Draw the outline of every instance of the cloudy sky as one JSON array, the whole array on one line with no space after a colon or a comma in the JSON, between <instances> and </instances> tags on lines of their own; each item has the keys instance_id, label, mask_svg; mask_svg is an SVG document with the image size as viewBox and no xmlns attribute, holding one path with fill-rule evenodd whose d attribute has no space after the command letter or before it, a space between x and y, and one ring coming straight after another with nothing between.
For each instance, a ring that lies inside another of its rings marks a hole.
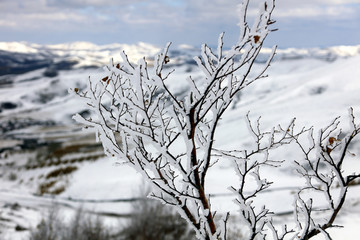
<instances>
[{"instance_id":1,"label":"cloudy sky","mask_svg":"<svg viewBox=\"0 0 360 240\"><path fill-rule=\"evenodd\" d=\"M0 41L24 41L43 44L49 44L79 41L86 41L98 44L119 43L135 43L141 41L162 46L171 41L175 44L188 44L196 46L206 42L211 45L216 44L218 35L225 30L225 43L230 46L238 37L239 31L237 26L238 18L237 6L242 0L0 0ZM281 48L292 47L324 47L338 45L360 45L360 0L276 0L276 7L273 17L277 22L275 26L279 31L272 33L265 45L269 46L276 44ZM252 5L258 6L261 0L252 0ZM250 8L250 15L254 14L254 9Z\"/></svg>"}]
</instances>

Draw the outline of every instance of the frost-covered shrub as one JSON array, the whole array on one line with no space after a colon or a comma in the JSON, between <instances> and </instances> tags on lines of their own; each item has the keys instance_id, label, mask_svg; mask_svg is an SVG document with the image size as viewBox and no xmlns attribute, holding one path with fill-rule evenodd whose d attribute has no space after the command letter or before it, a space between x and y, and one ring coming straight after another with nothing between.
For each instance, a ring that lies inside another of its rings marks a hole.
<instances>
[{"instance_id":1,"label":"frost-covered shrub","mask_svg":"<svg viewBox=\"0 0 360 240\"><path fill-rule=\"evenodd\" d=\"M140 240L144 239L149 240L156 240L160 239L165 240L188 240L195 239L195 235L194 232L190 231L188 224L179 214L175 212L169 207L157 201L148 199L140 199L139 201L135 201L132 205L132 210L130 220L124 225L123 229L119 235L120 239L127 240Z\"/></svg>"},{"instance_id":2,"label":"frost-covered shrub","mask_svg":"<svg viewBox=\"0 0 360 240\"><path fill-rule=\"evenodd\" d=\"M238 214L247 239L264 239L269 236L273 239L308 239L320 233L330 240L327 229L335 226L334 221L343 205L348 188L355 179L360 178L359 173L345 174L342 168L350 142L360 133L360 127L356 122L351 108L350 114L351 124L345 138L338 127L340 122L337 118L327 126L321 129L319 135L314 135L314 128L295 128L295 118L286 126L277 126L269 130L263 130L260 126L260 119L253 121L248 115L245 117L250 133L254 138L254 144L247 149L219 149L214 146L216 139L216 130L226 110L237 101L243 101L237 96L248 86L261 79L267 77L265 73L275 54L275 46L261 70L252 68L271 29L272 20L271 16L275 6L275 0L265 0L251 28L247 21L247 12L249 0L245 0L241 6L239 27L241 31L239 40L226 52L223 48L224 32L219 37L217 49L213 50L207 45L202 45L201 54L195 61L204 78L195 80L191 76L183 80L188 82L189 90L187 94L176 95L167 84L173 70L166 67L170 60L168 54L170 44L156 57L151 69L144 57L135 64L130 62L124 51L121 55L123 62L112 62L104 68L103 76L89 79L88 89L80 90L75 87L74 92L80 97L93 113L91 117L84 118L79 114L75 115L74 119L85 126L86 130L95 131L98 140L102 142L105 153L129 164L144 176L153 187L150 196L168 205L173 206L195 231L198 239L213 240L228 239L227 230L229 217ZM283 161L270 158L270 151L281 146L287 146L292 143L300 149L300 156L294 156L296 173L307 181L305 185L297 189L294 200L294 224L285 224L279 231L273 220L273 214L266 206L255 207L254 201L259 195L271 187L272 183L261 175L261 170L265 167L281 167ZM239 183L230 187L240 211L225 213L220 221L215 220L216 211L212 210L208 188L207 175L211 167L223 161L231 162ZM319 211L313 205L314 200L309 192L324 195L327 201L321 211L326 213L325 219L315 219L314 214Z\"/></svg>"},{"instance_id":3,"label":"frost-covered shrub","mask_svg":"<svg viewBox=\"0 0 360 240\"><path fill-rule=\"evenodd\" d=\"M30 234L30 240L55 240L60 239L60 237L63 233L63 223L59 220L58 213L56 207L54 207L50 209L49 210L46 217L42 219L40 223L38 225Z\"/></svg>"},{"instance_id":4,"label":"frost-covered shrub","mask_svg":"<svg viewBox=\"0 0 360 240\"><path fill-rule=\"evenodd\" d=\"M36 228L31 231L29 240L107 240L112 239L110 233L111 229L103 224L103 221L98 217L94 217L87 214L81 209L83 208L78 208L72 219L68 222L64 222L63 217L58 213L59 208L55 204L50 208L46 217L42 219Z\"/></svg>"}]
</instances>

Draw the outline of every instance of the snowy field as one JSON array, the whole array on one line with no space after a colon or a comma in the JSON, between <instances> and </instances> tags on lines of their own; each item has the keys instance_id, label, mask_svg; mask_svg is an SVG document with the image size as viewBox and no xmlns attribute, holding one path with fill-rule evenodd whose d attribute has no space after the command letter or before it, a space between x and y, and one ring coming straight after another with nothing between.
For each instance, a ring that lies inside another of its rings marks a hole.
<instances>
[{"instance_id":1,"label":"snowy field","mask_svg":"<svg viewBox=\"0 0 360 240\"><path fill-rule=\"evenodd\" d=\"M54 58L53 63L72 60L77 62L71 68L58 70L53 75L45 74L52 66L39 68L19 74L9 74L0 76L0 103L2 107L0 113L0 161L1 165L0 180L0 239L27 239L30 229L35 227L54 204L60 208L65 218L69 217L80 205L89 212L102 214L109 225L115 225L124 220L120 217L130 213L131 209L130 203L124 200L139 197L139 189L144 183L142 178L129 166L121 163L122 159L113 159L105 157L93 134L81 132L81 126L76 125L71 118L74 113L83 112L84 108L73 94L67 93L70 88L83 88L89 75L101 74L101 65L124 48L136 57L144 55L151 57L160 49L143 43L135 46L113 45L104 47L80 44L59 45L46 48L42 46L19 43L0 43L0 49L38 58ZM315 126L315 130L325 127L337 116L341 116L341 128L346 132L349 122L349 108L353 107L357 122L360 123L360 46L352 47L336 47L329 49L293 49L281 50L267 72L269 77L255 82L241 93L237 102L224 116L216 133L216 145L229 149L242 149L251 148L252 138L246 126L245 116L250 110L250 116L254 121L261 115L261 128L270 130L272 126L289 123L296 116L296 128ZM274 183L270 191L258 196L256 205L260 206L264 204L273 211L280 224L294 219L289 212L292 208L294 190L304 182L293 173L291 162L299 157L291 145L276 150L273 157L286 161L282 169L264 168L262 174ZM209 171L207 193L212 195L212 207L221 213L236 212L237 206L232 202L233 197L228 187L237 185L237 178L229 162L221 162ZM335 223L345 227L331 230L334 239L353 240L357 233L360 222L360 184L350 188L346 203ZM179 95L186 94L187 86L186 76L190 75L195 79L201 76L200 72L191 61L191 56L198 53L189 46L183 46L170 54L171 67L176 69L170 78L169 85ZM344 171L360 173L360 168L360 139L357 139L344 166ZM261 67L261 61L255 64L255 68ZM68 174L57 174L59 169ZM24 230L17 230L16 226L22 226ZM320 199L317 203L320 208L322 204Z\"/></svg>"}]
</instances>

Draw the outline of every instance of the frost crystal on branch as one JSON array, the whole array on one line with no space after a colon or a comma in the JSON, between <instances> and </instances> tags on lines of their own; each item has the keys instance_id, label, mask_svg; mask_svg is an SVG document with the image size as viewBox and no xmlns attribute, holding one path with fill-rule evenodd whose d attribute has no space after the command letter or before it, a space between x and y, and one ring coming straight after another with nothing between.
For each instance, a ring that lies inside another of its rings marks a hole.
<instances>
[{"instance_id":1,"label":"frost crystal on branch","mask_svg":"<svg viewBox=\"0 0 360 240\"><path fill-rule=\"evenodd\" d=\"M333 220L322 226L315 223L311 217L312 207L311 202L303 202L301 192L306 188L317 188L313 180L322 185L335 217L342 205L342 200L336 202L329 188L335 181L340 184L344 198L349 182L360 176L354 175L344 178L341 171L343 158L335 159L331 158L331 151L343 144L345 153L349 143L359 131L359 126L354 126L354 133L346 140L339 143L337 135L331 145L323 145L326 140L337 129L336 121L322 132L319 157L331 169L330 174L320 173L317 163L310 160L309 153L315 149L315 140L307 151L298 140L300 135L308 133L313 134L311 129L294 130L294 119L286 128L279 126L269 131L261 131L259 119L254 125L247 115L248 126L255 141L253 150L241 150L227 151L214 148L215 132L221 118L240 91L257 80L266 77L265 73L275 54L276 46L261 70L256 72L252 68L266 38L272 30L269 26L275 22L270 18L274 8L274 0L264 1L252 27L249 27L246 14L249 2L245 0L242 5L240 26L241 32L238 42L227 51L223 50L224 33L220 34L216 51L204 44L201 49L201 53L195 60L203 75L202 81L195 81L190 75L187 79L190 88L189 93L183 98L177 97L170 89L167 82L174 70L165 67L169 62L168 52L171 44L167 44L163 51L155 58L153 67L149 67L145 58L140 59L136 64L130 62L125 52L121 54L122 62L116 63L112 61L104 70L103 76L99 78L90 77L88 87L83 92L76 88L74 93L81 97L94 114L92 118L85 119L78 114L73 117L76 121L95 131L97 137L102 143L106 154L128 163L144 176L153 185L153 191L150 196L175 207L194 229L199 239L226 239L226 228L230 213L227 213L218 223L214 219L215 213L212 209L207 189L206 177L209 169L218 161L231 160L239 179L239 185L231 187L240 209L240 216L250 233L250 239L265 238L267 232L272 232L274 239L282 239L286 236L310 236L326 232L327 228L332 226ZM299 229L288 229L285 225L281 233L276 230L271 217L271 212L265 206L256 210L252 202L259 194L270 187L271 183L260 176L260 169L264 166L280 167L281 162L269 159L269 150L291 142L296 142L304 152L307 164L311 166L311 172L298 161L297 170L308 181L308 186L300 190L296 203L296 213ZM257 184L256 188L249 192L244 191L248 179L253 179ZM301 222L303 218L308 219L305 223Z\"/></svg>"}]
</instances>

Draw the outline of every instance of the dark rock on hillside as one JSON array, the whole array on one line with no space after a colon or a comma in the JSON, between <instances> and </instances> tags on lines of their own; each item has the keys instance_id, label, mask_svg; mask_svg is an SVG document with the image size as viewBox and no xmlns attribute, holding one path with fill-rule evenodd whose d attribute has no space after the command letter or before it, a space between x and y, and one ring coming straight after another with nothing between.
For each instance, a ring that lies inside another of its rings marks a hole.
<instances>
[{"instance_id":1,"label":"dark rock on hillside","mask_svg":"<svg viewBox=\"0 0 360 240\"><path fill-rule=\"evenodd\" d=\"M45 70L43 74L43 76L48 77L54 77L58 76L58 70L53 66L51 66Z\"/></svg>"},{"instance_id":2,"label":"dark rock on hillside","mask_svg":"<svg viewBox=\"0 0 360 240\"><path fill-rule=\"evenodd\" d=\"M0 77L0 88L12 86L13 80L10 76L2 76L4 77Z\"/></svg>"},{"instance_id":3,"label":"dark rock on hillside","mask_svg":"<svg viewBox=\"0 0 360 240\"><path fill-rule=\"evenodd\" d=\"M46 146L47 144L47 143L39 141L39 139L31 138L29 139L23 139L23 143L18 146L23 150L33 150L38 148L42 146Z\"/></svg>"},{"instance_id":4,"label":"dark rock on hillside","mask_svg":"<svg viewBox=\"0 0 360 240\"><path fill-rule=\"evenodd\" d=\"M3 110L8 110L17 108L17 104L12 102L2 102L0 105L0 109Z\"/></svg>"},{"instance_id":5,"label":"dark rock on hillside","mask_svg":"<svg viewBox=\"0 0 360 240\"><path fill-rule=\"evenodd\" d=\"M15 119L10 119L6 121L0 122L0 134L4 134L12 131L15 130L23 129L32 126L54 126L55 124L55 122L49 120L47 121L43 121L27 118L24 119L20 118L13 118Z\"/></svg>"}]
</instances>

